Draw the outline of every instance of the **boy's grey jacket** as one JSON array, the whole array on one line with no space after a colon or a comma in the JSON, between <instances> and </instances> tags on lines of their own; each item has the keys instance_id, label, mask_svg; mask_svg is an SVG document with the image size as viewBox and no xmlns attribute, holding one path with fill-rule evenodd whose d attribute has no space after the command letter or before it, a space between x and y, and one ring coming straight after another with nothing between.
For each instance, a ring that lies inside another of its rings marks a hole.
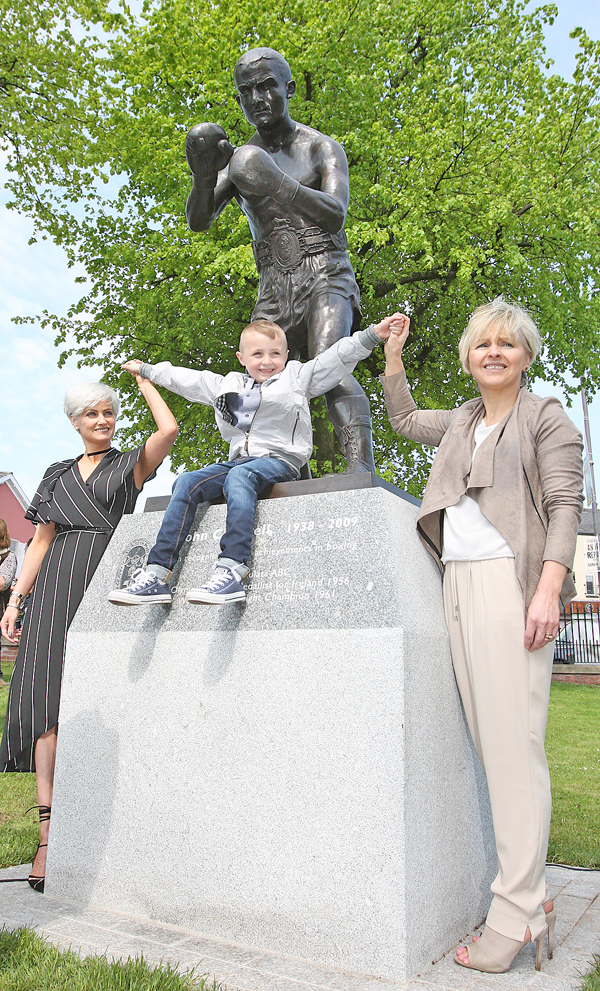
<instances>
[{"instance_id":1,"label":"boy's grey jacket","mask_svg":"<svg viewBox=\"0 0 600 991\"><path fill-rule=\"evenodd\" d=\"M191 401L215 407L215 421L221 434L230 444L229 458L275 455L299 468L307 462L312 452L312 429L308 400L327 392L353 371L358 361L368 356L372 349L360 342L366 339L366 331L361 331L339 341L308 362L289 361L283 371L263 382L260 388L261 400L248 433L233 425L225 397L232 393L238 394L246 391L253 380L242 371L232 371L224 376L207 370L199 371L174 366L168 361L154 365L143 364L142 374L153 382Z\"/></svg>"},{"instance_id":2,"label":"boy's grey jacket","mask_svg":"<svg viewBox=\"0 0 600 991\"><path fill-rule=\"evenodd\" d=\"M515 555L515 569L527 610L536 590L544 561L551 560L572 568L583 499L582 437L556 398L539 398L522 388L513 409L482 444L471 469L474 433L484 414L483 400L474 399L453 410L418 410L409 390L404 372L389 377L381 376L390 420L394 430L412 440L438 447L417 521L419 533L425 545L441 566L443 509L456 504L465 492L477 502L482 513L502 535ZM575 587L569 570L562 589L563 604L574 597Z\"/></svg>"}]
</instances>

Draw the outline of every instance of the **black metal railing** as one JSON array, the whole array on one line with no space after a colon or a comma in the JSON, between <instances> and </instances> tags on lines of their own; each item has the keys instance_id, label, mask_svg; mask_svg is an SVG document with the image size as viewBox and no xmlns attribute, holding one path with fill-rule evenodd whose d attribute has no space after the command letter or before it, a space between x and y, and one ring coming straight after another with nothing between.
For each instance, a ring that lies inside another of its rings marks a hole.
<instances>
[{"instance_id":1,"label":"black metal railing","mask_svg":"<svg viewBox=\"0 0 600 991\"><path fill-rule=\"evenodd\" d=\"M554 662L571 664L586 663L600 663L600 602L581 602L577 601L570 604L561 614L559 633L555 647Z\"/></svg>"}]
</instances>

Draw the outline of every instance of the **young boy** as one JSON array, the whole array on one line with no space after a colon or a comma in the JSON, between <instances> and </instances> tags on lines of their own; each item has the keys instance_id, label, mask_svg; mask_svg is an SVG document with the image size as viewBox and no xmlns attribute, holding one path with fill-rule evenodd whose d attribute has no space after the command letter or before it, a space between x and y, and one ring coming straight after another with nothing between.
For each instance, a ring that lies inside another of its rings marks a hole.
<instances>
[{"instance_id":1,"label":"young boy","mask_svg":"<svg viewBox=\"0 0 600 991\"><path fill-rule=\"evenodd\" d=\"M229 461L178 475L155 545L149 553L146 569L136 573L128 587L111 592L108 600L116 604L171 603L172 597L167 583L194 520L198 504L225 495L227 502L226 529L212 576L202 587L188 591L187 600L192 603L224 603L246 599L242 581L247 577L258 494L274 483L297 479L312 453L312 430L308 400L336 387L375 346L389 336L389 320L340 340L309 362L288 361L286 336L277 324L258 319L243 330L236 354L245 372L232 371L224 376L208 371L198 371L172 366L170 361L152 365L130 360L122 367L193 401L213 406L218 429L230 445Z\"/></svg>"}]
</instances>

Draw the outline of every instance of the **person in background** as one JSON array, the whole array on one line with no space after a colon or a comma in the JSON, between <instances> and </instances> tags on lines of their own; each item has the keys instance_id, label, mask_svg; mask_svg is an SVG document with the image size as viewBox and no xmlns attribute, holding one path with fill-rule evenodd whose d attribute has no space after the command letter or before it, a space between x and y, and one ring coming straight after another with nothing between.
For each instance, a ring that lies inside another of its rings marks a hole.
<instances>
[{"instance_id":1,"label":"person in background","mask_svg":"<svg viewBox=\"0 0 600 991\"><path fill-rule=\"evenodd\" d=\"M3 613L8 602L12 583L15 576L17 564L16 555L10 550L11 540L5 520L0 518L0 600L1 610ZM6 685L2 671L1 656L1 642L0 644L0 685Z\"/></svg>"},{"instance_id":2,"label":"person in background","mask_svg":"<svg viewBox=\"0 0 600 991\"><path fill-rule=\"evenodd\" d=\"M33 589L30 603L26 612L10 689L6 722L0 748L0 769L7 771L35 771L40 818L40 838L28 883L37 891L43 892L54 774L62 674L67 631L85 591L122 515L132 512L143 485L170 450L177 434L177 422L151 382L135 377L158 428L143 445L131 451L121 452L112 446L119 406L118 395L105 384L92 382L72 387L66 394L64 409L81 438L84 453L49 466L25 515L37 526L0 625L4 636L16 643L15 628L23 598Z\"/></svg>"},{"instance_id":3,"label":"person in background","mask_svg":"<svg viewBox=\"0 0 600 991\"><path fill-rule=\"evenodd\" d=\"M545 871L551 812L550 780L544 747L555 637L558 631L560 609L575 593L571 572L582 505L582 438L556 398L539 398L528 391L526 375L541 346L536 324L524 310L500 297L476 309L458 345L462 367L475 381L481 396L451 410L417 409L408 387L401 354L409 333L409 318L399 313L388 318L391 332L386 348L386 370L382 377L390 423L403 437L438 448L416 524L423 543L442 569L444 604L454 668L471 735L488 781L498 859L498 873L492 885L493 896L482 938L458 949L454 961L463 967L491 973L504 973L525 943L536 940L536 969L540 969L544 937L548 932L548 956L552 956L555 909L547 898Z\"/></svg>"}]
</instances>

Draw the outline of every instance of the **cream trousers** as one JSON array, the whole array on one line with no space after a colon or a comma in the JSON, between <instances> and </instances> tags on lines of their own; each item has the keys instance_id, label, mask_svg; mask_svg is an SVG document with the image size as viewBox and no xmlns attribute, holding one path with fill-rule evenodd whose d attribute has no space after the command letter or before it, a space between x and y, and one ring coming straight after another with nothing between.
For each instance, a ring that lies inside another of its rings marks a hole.
<instances>
[{"instance_id":1,"label":"cream trousers","mask_svg":"<svg viewBox=\"0 0 600 991\"><path fill-rule=\"evenodd\" d=\"M554 643L530 654L524 647L524 600L515 576L514 558L500 558L492 560L469 562L447 562L444 577L444 603L454 669L469 728L488 783L498 859L498 872L491 887L493 898L486 922L492 929L515 940L523 940L528 925L534 939L546 924L542 906L546 893L545 871L551 812L550 778L544 747L552 669Z\"/></svg>"}]
</instances>

